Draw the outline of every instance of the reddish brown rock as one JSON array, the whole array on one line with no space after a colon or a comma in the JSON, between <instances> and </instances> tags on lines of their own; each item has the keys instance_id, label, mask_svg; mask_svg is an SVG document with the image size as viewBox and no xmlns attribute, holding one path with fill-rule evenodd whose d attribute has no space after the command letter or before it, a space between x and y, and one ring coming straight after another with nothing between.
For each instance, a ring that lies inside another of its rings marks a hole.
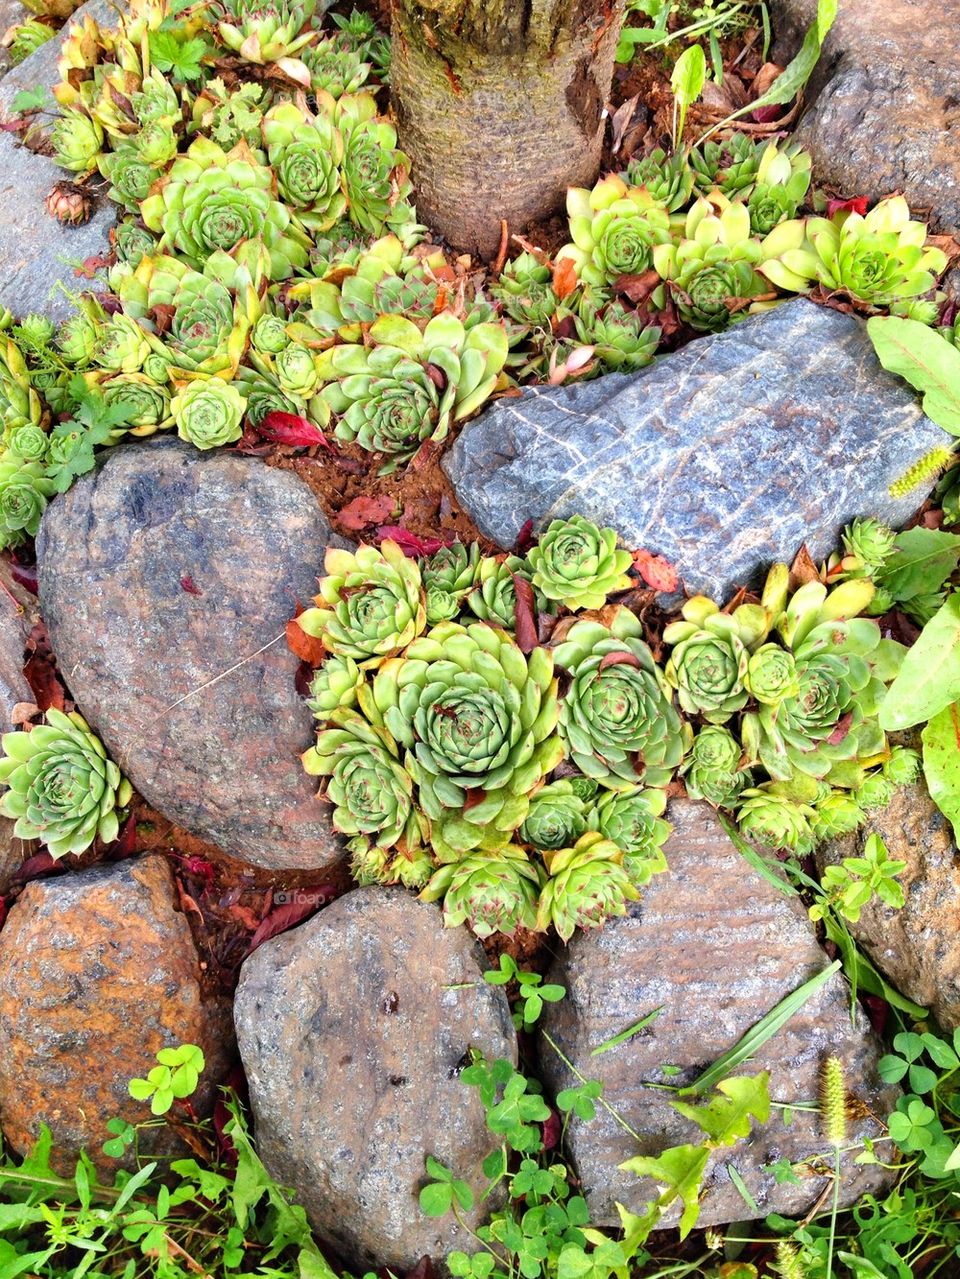
<instances>
[{"instance_id":1,"label":"reddish brown rock","mask_svg":"<svg viewBox=\"0 0 960 1279\"><path fill-rule=\"evenodd\" d=\"M223 450L206 455L175 439L162 438L112 449L103 465L55 500L46 512L37 545L42 608L55 653L78 705L145 800L175 823L240 859L269 869L328 869L343 856L313 782L303 771L298 757L313 741L314 721L294 685L298 661L287 647L283 632L297 604L315 593L326 545L335 539L309 488L294 475Z\"/></svg>"},{"instance_id":2,"label":"reddish brown rock","mask_svg":"<svg viewBox=\"0 0 960 1279\"><path fill-rule=\"evenodd\" d=\"M408 1273L425 1254L437 1261L453 1248L474 1248L452 1217L429 1219L420 1212L417 1193L425 1178L425 1157L430 1154L481 1190L480 1164L494 1145L477 1092L458 1078L473 1048L491 1059L516 1060L516 1039L504 991L483 983L484 955L466 928L443 929L440 907L417 901L402 890L371 887L343 896L303 925L261 946L243 965L235 1010L238 1043L248 1080L260 1155L281 1184L292 1186L321 1237L335 1246L354 1270L388 1265L396 1274ZM482 1208L465 1215L471 1227L482 1219Z\"/></svg>"},{"instance_id":3,"label":"reddish brown rock","mask_svg":"<svg viewBox=\"0 0 960 1279\"><path fill-rule=\"evenodd\" d=\"M960 44L955 36L960 24L960 0L938 0L933 7L924 0L859 0L855 3L842 2L806 97L809 105L794 136L812 151L816 181L849 196L880 196L902 191L916 210L930 213L934 228L954 233L960 226ZM817 0L770 0L770 13L778 39L774 54L783 63L799 48L803 32L817 17Z\"/></svg>"},{"instance_id":4,"label":"reddish brown rock","mask_svg":"<svg viewBox=\"0 0 960 1279\"><path fill-rule=\"evenodd\" d=\"M160 1048L194 1042L204 1050L208 1066L194 1104L201 1113L208 1109L234 1054L229 1000L202 998L198 957L186 917L176 909L173 880L164 858L154 855L29 884L14 905L0 934L0 1120L5 1138L21 1154L30 1147L44 1122L53 1132L58 1167L71 1171L78 1150L85 1147L98 1166L116 1166L100 1152L108 1121L116 1115L133 1123L149 1118L149 1108L129 1097L128 1079L147 1075ZM159 1127L142 1134L141 1151L154 1155L181 1149L169 1127Z\"/></svg>"},{"instance_id":5,"label":"reddish brown rock","mask_svg":"<svg viewBox=\"0 0 960 1279\"><path fill-rule=\"evenodd\" d=\"M687 1085L730 1048L778 1002L829 963L797 898L782 894L742 859L707 805L675 800L668 812L675 829L666 849L670 871L654 878L628 916L611 921L601 930L578 935L560 955L548 978L567 986L567 999L545 1007L541 1023L582 1075L604 1081L603 1097L639 1136L639 1143L603 1108L591 1122L571 1121L568 1143L596 1223L615 1224L617 1200L636 1213L657 1195L652 1185L617 1167L636 1154L656 1155L669 1146L702 1141L703 1133L669 1106L669 1094L645 1084ZM735 1074L769 1073L772 1100L793 1104L816 1100L821 1061L833 1053L844 1060L849 1091L883 1118L894 1108L899 1090L881 1084L875 1071L881 1048L859 1012L851 1025L849 989L836 975ZM776 1108L769 1122L744 1141L713 1154L706 1170L700 1226L744 1219L748 1211L727 1170L735 1167L764 1214L800 1215L812 1205L829 1181L808 1175L798 1185L778 1184L766 1167L781 1158L802 1162L827 1150L816 1115L794 1111L789 1128ZM877 1168L854 1166L852 1156L844 1160L843 1204L884 1183ZM577 1082L547 1043L542 1043L541 1072L555 1091ZM659 1007L660 1015L634 1038L594 1058L590 1051ZM851 1126L851 1134L879 1135L879 1125L869 1120ZM679 1213L672 1209L665 1221L674 1224ZM679 1067L679 1074L664 1073L665 1066Z\"/></svg>"},{"instance_id":6,"label":"reddish brown rock","mask_svg":"<svg viewBox=\"0 0 960 1279\"><path fill-rule=\"evenodd\" d=\"M890 982L909 998L930 1010L944 1029L960 1027L960 863L950 824L931 800L922 782L898 789L888 808L871 813L867 825L859 832L822 847L817 854L821 867L862 853L864 842L872 832L881 835L891 858L908 863L899 880L905 891L905 905L897 911L874 899L863 908L859 922L848 924L850 931Z\"/></svg>"}]
</instances>

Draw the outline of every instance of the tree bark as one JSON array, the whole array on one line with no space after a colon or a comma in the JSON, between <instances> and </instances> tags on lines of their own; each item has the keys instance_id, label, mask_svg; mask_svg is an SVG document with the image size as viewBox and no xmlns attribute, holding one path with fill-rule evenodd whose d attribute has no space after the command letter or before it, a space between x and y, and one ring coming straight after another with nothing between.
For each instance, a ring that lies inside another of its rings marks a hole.
<instances>
[{"instance_id":1,"label":"tree bark","mask_svg":"<svg viewBox=\"0 0 960 1279\"><path fill-rule=\"evenodd\" d=\"M561 209L568 185L591 185L599 171L604 132L604 111L611 85L615 50L623 15L623 0L392 0L391 84L402 149L410 156L419 217L459 249L492 259L501 239L501 219L514 234Z\"/></svg>"}]
</instances>

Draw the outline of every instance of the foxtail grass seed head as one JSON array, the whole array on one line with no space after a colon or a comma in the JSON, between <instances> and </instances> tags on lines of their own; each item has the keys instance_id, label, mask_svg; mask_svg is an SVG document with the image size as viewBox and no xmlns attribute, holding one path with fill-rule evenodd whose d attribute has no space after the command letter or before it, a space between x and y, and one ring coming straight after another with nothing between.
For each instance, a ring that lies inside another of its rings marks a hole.
<instances>
[{"instance_id":1,"label":"foxtail grass seed head","mask_svg":"<svg viewBox=\"0 0 960 1279\"><path fill-rule=\"evenodd\" d=\"M831 1055L824 1062L821 1070L820 1087L820 1109L824 1134L830 1146L835 1149L842 1147L847 1138L847 1124L846 1093L843 1063L839 1057Z\"/></svg>"},{"instance_id":2,"label":"foxtail grass seed head","mask_svg":"<svg viewBox=\"0 0 960 1279\"><path fill-rule=\"evenodd\" d=\"M953 451L945 446L938 446L931 450L914 464L888 487L890 496L894 498L905 497L916 487L937 477L953 460Z\"/></svg>"},{"instance_id":3,"label":"foxtail grass seed head","mask_svg":"<svg viewBox=\"0 0 960 1279\"><path fill-rule=\"evenodd\" d=\"M776 1246L776 1272L783 1279L807 1279L806 1268L801 1260L797 1246L787 1241L779 1241Z\"/></svg>"}]
</instances>

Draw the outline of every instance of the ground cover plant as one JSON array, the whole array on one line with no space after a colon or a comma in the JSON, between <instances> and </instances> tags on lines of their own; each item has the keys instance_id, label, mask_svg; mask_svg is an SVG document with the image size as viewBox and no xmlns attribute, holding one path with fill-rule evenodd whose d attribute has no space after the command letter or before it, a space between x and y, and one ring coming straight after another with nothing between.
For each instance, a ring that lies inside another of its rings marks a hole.
<instances>
[{"instance_id":1,"label":"ground cover plant","mask_svg":"<svg viewBox=\"0 0 960 1279\"><path fill-rule=\"evenodd\" d=\"M464 1279L701 1275L708 1279L949 1275L960 1257L956 1204L960 1163L960 1046L871 965L849 931L870 903L903 906L903 866L874 834L859 855L814 874L813 849L862 827L920 772L946 818L960 824L958 596L960 473L946 444L900 477L897 491L938 494L904 532L861 514L828 560L774 564L758 594L683 600L671 566L581 517L555 521L505 554L442 519L436 492L408 526L395 520L458 427L498 396L638 369L699 335L721 331L798 294L865 316L884 366L913 384L935 422L960 434L960 327L941 281L956 252L895 194L872 204L818 189L809 155L784 133L794 101L833 18L825 2L798 58L763 87L770 28L765 4L631 2L616 52L628 85L634 58L661 57L659 128L626 141L628 113L596 183L570 187L560 228L505 240L487 264L456 252L419 219L408 157L387 102L391 42L367 11L218 0L210 6L135 0L125 15L70 30L61 56L51 148L66 177L47 198L49 216L82 224L101 185L118 210L103 295L78 294L73 316L58 327L41 315L0 316L0 542L26 580L44 508L115 445L168 430L199 450L233 447L310 473L330 510L362 544L318 563L319 595L288 628L319 733L302 763L328 800L357 884L399 885L441 904L448 927L469 926L499 963L486 980L509 986L525 1053L520 1063L472 1061L461 1078L482 1097L494 1149L484 1171L507 1199L448 1269ZM831 1169L836 1193L842 1157L891 1166L891 1187L838 1217L835 1194L801 1223L771 1215L757 1228L695 1229L705 1162L768 1120L776 1081L750 1072L750 1056L812 992L803 986L673 1105L702 1129L705 1141L629 1161L657 1190L643 1214L624 1213L620 1232L596 1228L561 1142L567 1120L607 1104L596 1080L549 1098L524 1035L565 992L511 957L621 916L667 866L668 798L684 794L717 807L746 860L803 902L854 990L882 1005L888 1049L880 1072L905 1090L875 1142L848 1140L845 1114L857 1111L837 1061L824 1062L819 1156L775 1171L786 1182ZM189 1108L203 1054L171 1048L130 1092L189 1135L193 1155L164 1167L137 1156L137 1131L118 1120L106 1155L134 1161L107 1185L84 1155L71 1178L52 1171L49 1141L0 1165L0 1276L268 1275L329 1279L342 1269L313 1239L304 1213L259 1162L241 1102L227 1095L211 1129ZM1 812L57 859L154 847L142 804L79 712L47 702L29 730L3 736ZM177 880L211 935L211 964L228 989L248 949L330 898L325 886L295 911L234 884L217 899L215 866L177 843ZM465 1212L473 1191L434 1159L409 1172L429 1215ZM700 100L708 81L721 96L726 78L761 114L720 127ZM50 5L6 40L17 59L53 36L68 9ZM27 141L51 108L40 90L19 96ZM678 1208L680 1236L653 1233Z\"/></svg>"}]
</instances>

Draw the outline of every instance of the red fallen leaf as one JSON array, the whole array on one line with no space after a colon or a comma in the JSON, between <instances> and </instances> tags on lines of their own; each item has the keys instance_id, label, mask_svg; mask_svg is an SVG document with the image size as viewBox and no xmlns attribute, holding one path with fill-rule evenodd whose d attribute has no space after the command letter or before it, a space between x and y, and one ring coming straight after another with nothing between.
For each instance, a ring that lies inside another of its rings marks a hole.
<instances>
[{"instance_id":1,"label":"red fallen leaf","mask_svg":"<svg viewBox=\"0 0 960 1279\"><path fill-rule=\"evenodd\" d=\"M319 428L302 416L288 413L275 409L265 415L256 430L261 438L270 442L292 447L313 447L319 445L331 452L336 451Z\"/></svg>"},{"instance_id":2,"label":"red fallen leaf","mask_svg":"<svg viewBox=\"0 0 960 1279\"><path fill-rule=\"evenodd\" d=\"M0 123L0 131L11 133L19 133L29 126L29 118ZM28 115L32 116L35 112L31 111Z\"/></svg>"},{"instance_id":3,"label":"red fallen leaf","mask_svg":"<svg viewBox=\"0 0 960 1279\"><path fill-rule=\"evenodd\" d=\"M201 897L210 889L215 879L215 868L209 860L197 854L185 855L173 853L181 865L183 872L201 881L203 885Z\"/></svg>"},{"instance_id":4,"label":"red fallen leaf","mask_svg":"<svg viewBox=\"0 0 960 1279\"><path fill-rule=\"evenodd\" d=\"M57 862L48 851L44 850L27 859L15 873L15 878L18 882L26 883L49 874L65 872L66 867Z\"/></svg>"},{"instance_id":5,"label":"red fallen leaf","mask_svg":"<svg viewBox=\"0 0 960 1279\"><path fill-rule=\"evenodd\" d=\"M601 672L608 667L621 664L633 667L639 669L640 665L639 659L631 653L624 651L606 654L602 659L597 672Z\"/></svg>"},{"instance_id":6,"label":"red fallen leaf","mask_svg":"<svg viewBox=\"0 0 960 1279\"><path fill-rule=\"evenodd\" d=\"M660 275L656 270L652 269L639 274L622 275L616 280L614 285L615 291L626 296L633 302L638 305L646 301L650 295L662 282Z\"/></svg>"},{"instance_id":7,"label":"red fallen leaf","mask_svg":"<svg viewBox=\"0 0 960 1279\"><path fill-rule=\"evenodd\" d=\"M516 574L512 574L515 591L515 633L518 646L524 654L530 654L538 644L538 635L535 611L535 603L533 587L528 580Z\"/></svg>"},{"instance_id":8,"label":"red fallen leaf","mask_svg":"<svg viewBox=\"0 0 960 1279\"><path fill-rule=\"evenodd\" d=\"M633 565L646 584L656 591L671 593L679 588L679 575L671 562L664 557L653 554L645 549L641 548L633 551Z\"/></svg>"},{"instance_id":9,"label":"red fallen leaf","mask_svg":"<svg viewBox=\"0 0 960 1279\"><path fill-rule=\"evenodd\" d=\"M13 581L27 590L34 595L38 595L38 575L36 565L22 565L11 562L10 571Z\"/></svg>"},{"instance_id":10,"label":"red fallen leaf","mask_svg":"<svg viewBox=\"0 0 960 1279\"><path fill-rule=\"evenodd\" d=\"M74 273L77 277L90 280L94 279L98 270L113 265L113 254L93 255L88 257L75 269ZM106 306L107 298L103 297L100 301Z\"/></svg>"},{"instance_id":11,"label":"red fallen leaf","mask_svg":"<svg viewBox=\"0 0 960 1279\"><path fill-rule=\"evenodd\" d=\"M22 671L33 693L37 705L43 713L51 707L61 710L65 710L65 689L59 677L45 625L42 621L36 624L27 640L25 651L29 655Z\"/></svg>"},{"instance_id":12,"label":"red fallen leaf","mask_svg":"<svg viewBox=\"0 0 960 1279\"><path fill-rule=\"evenodd\" d=\"M275 893L274 900L285 899L265 916L250 939L247 952L248 956L262 943L302 922L337 896L335 885L325 884L315 888L299 889L286 893Z\"/></svg>"},{"instance_id":13,"label":"red fallen leaf","mask_svg":"<svg viewBox=\"0 0 960 1279\"><path fill-rule=\"evenodd\" d=\"M826 216L830 219L836 212L845 211L856 213L862 216L867 213L869 198L864 196L847 199L828 199L826 207Z\"/></svg>"},{"instance_id":14,"label":"red fallen leaf","mask_svg":"<svg viewBox=\"0 0 960 1279\"><path fill-rule=\"evenodd\" d=\"M136 851L136 842L137 832L135 819L132 814L126 821L117 838L109 847L110 860L117 861L133 856Z\"/></svg>"},{"instance_id":15,"label":"red fallen leaf","mask_svg":"<svg viewBox=\"0 0 960 1279\"><path fill-rule=\"evenodd\" d=\"M326 650L320 640L307 634L298 623L297 618L288 620L286 627L286 639L289 649L302 661L308 662L313 668L319 666L326 656Z\"/></svg>"},{"instance_id":16,"label":"red fallen leaf","mask_svg":"<svg viewBox=\"0 0 960 1279\"><path fill-rule=\"evenodd\" d=\"M890 1006L885 1000L878 996L869 994L861 994L860 997L866 1008L870 1021L875 1032L880 1035L885 1034L890 1012Z\"/></svg>"},{"instance_id":17,"label":"red fallen leaf","mask_svg":"<svg viewBox=\"0 0 960 1279\"><path fill-rule=\"evenodd\" d=\"M579 283L573 261L569 258L561 258L554 263L552 269L552 280L553 288L558 297L562 300L575 291Z\"/></svg>"},{"instance_id":18,"label":"red fallen leaf","mask_svg":"<svg viewBox=\"0 0 960 1279\"><path fill-rule=\"evenodd\" d=\"M819 580L820 574L805 542L798 551L790 568L791 577L799 587L812 581Z\"/></svg>"},{"instance_id":19,"label":"red fallen leaf","mask_svg":"<svg viewBox=\"0 0 960 1279\"><path fill-rule=\"evenodd\" d=\"M515 547L515 553L519 556L524 556L534 541L533 530L533 519L528 519L522 526L517 536Z\"/></svg>"},{"instance_id":20,"label":"red fallen leaf","mask_svg":"<svg viewBox=\"0 0 960 1279\"><path fill-rule=\"evenodd\" d=\"M769 123L777 119L782 112L782 105L771 105L758 108L751 113L751 119L755 122L761 124Z\"/></svg>"},{"instance_id":21,"label":"red fallen leaf","mask_svg":"<svg viewBox=\"0 0 960 1279\"><path fill-rule=\"evenodd\" d=\"M442 547L451 545L457 538L453 531L447 530L439 537L422 537L398 525L384 525L377 529L374 536L378 543L387 540L392 540L401 548L407 557L413 558L435 554Z\"/></svg>"},{"instance_id":22,"label":"red fallen leaf","mask_svg":"<svg viewBox=\"0 0 960 1279\"><path fill-rule=\"evenodd\" d=\"M379 523L393 515L396 508L395 499L388 495L376 497L358 496L337 513L337 521L347 529L353 531L359 531L370 525Z\"/></svg>"},{"instance_id":23,"label":"red fallen leaf","mask_svg":"<svg viewBox=\"0 0 960 1279\"><path fill-rule=\"evenodd\" d=\"M562 1131L562 1124L557 1110L551 1109L549 1117L541 1126L543 1149L548 1150L556 1148L559 1143Z\"/></svg>"},{"instance_id":24,"label":"red fallen leaf","mask_svg":"<svg viewBox=\"0 0 960 1279\"><path fill-rule=\"evenodd\" d=\"M196 596L201 596L204 594L195 584L191 576L187 575L180 578L180 587L186 592Z\"/></svg>"}]
</instances>

